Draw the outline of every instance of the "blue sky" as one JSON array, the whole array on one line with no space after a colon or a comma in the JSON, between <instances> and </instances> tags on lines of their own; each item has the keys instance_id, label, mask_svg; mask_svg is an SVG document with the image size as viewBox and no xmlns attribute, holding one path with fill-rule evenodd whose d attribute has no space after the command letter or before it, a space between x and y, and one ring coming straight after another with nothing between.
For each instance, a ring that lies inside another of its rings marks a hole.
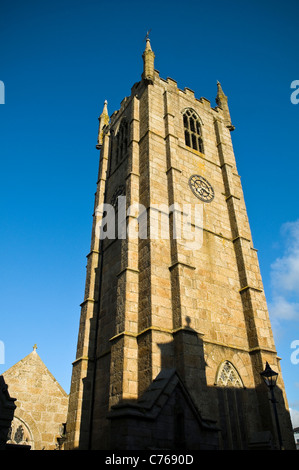
<instances>
[{"instance_id":1,"label":"blue sky","mask_svg":"<svg viewBox=\"0 0 299 470\"><path fill-rule=\"evenodd\" d=\"M99 156L95 148L98 128L98 118L106 98L110 114L119 107L122 99L130 94L131 86L141 78L145 33L151 28L151 44L156 55L155 66L163 78L172 77L180 88L190 87L197 97L203 96L215 104L216 82L220 81L228 99L233 123L236 128L232 135L238 170L241 176L254 243L257 249L277 347L289 402L297 427L299 423L299 364L291 360L292 342L299 341L299 281L298 140L299 106L291 102L291 82L299 79L298 62L299 2L294 0L278 1L224 1L204 2L187 0L183 3L168 1L139 2L135 1L57 0L2 0L0 7L0 80L5 84L5 104L0 104L1 208L1 243L0 282L1 314L0 339L5 347L5 363L0 365L0 374L31 352L36 342L39 355L64 389L69 392L72 364L75 357L81 303L84 295L86 256L89 252L93 207Z\"/></svg>"}]
</instances>

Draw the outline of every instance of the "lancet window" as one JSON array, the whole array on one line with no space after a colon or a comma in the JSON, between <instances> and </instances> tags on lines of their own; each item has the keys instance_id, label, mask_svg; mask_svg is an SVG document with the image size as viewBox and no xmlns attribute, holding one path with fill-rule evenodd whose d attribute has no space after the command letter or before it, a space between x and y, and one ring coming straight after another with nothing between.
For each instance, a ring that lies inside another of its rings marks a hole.
<instances>
[{"instance_id":1,"label":"lancet window","mask_svg":"<svg viewBox=\"0 0 299 470\"><path fill-rule=\"evenodd\" d=\"M127 155L128 135L128 124L125 118L121 122L117 135L116 160L116 164L120 163L126 156Z\"/></svg>"},{"instance_id":2,"label":"lancet window","mask_svg":"<svg viewBox=\"0 0 299 470\"><path fill-rule=\"evenodd\" d=\"M218 371L215 382L218 400L218 417L221 430L221 445L224 450L229 450L246 449L247 443L247 431L248 425L246 421L246 390L244 387L241 377L235 367L228 361L224 361L221 365Z\"/></svg>"}]
</instances>

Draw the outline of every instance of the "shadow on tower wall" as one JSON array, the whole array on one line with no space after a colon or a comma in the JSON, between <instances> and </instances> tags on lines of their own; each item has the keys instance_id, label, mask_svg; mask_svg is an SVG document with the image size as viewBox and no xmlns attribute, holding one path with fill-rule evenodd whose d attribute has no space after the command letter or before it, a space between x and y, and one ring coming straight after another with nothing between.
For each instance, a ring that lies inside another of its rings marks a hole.
<instances>
[{"instance_id":1,"label":"shadow on tower wall","mask_svg":"<svg viewBox=\"0 0 299 470\"><path fill-rule=\"evenodd\" d=\"M262 383L254 388L219 386L206 386L206 364L204 358L203 341L200 335L190 327L190 319L186 316L186 325L173 333L173 341L159 344L161 355L161 371L138 400L124 400L108 410L109 378L106 371L110 369L110 353L101 362L102 373L98 369L97 374L106 385L101 387L102 396L96 395L97 409L103 415L103 419L93 419L91 428L89 418L90 409L85 406L82 417L81 429L85 437L91 432L89 444L91 449L132 450L149 450L156 449L174 451L178 449L191 450L230 450L279 449L278 437L272 407L266 386ZM285 407L283 395L280 388L276 386L275 393L284 449L294 450L295 446L289 414ZM85 387L91 386L87 376Z\"/></svg>"}]
</instances>

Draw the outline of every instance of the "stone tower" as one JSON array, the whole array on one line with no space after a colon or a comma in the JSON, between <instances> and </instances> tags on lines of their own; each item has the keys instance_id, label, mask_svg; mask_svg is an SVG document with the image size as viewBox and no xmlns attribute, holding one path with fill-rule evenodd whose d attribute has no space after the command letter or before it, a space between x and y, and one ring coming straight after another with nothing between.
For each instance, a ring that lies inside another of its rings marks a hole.
<instances>
[{"instance_id":1,"label":"stone tower","mask_svg":"<svg viewBox=\"0 0 299 470\"><path fill-rule=\"evenodd\" d=\"M119 110L108 116L107 101L99 120L98 147L100 158L90 252L87 256L87 271L85 297L82 305L76 358L74 362L67 423L67 449L232 449L269 448L277 446L277 430L267 389L260 375L267 361L279 374L276 399L284 447L293 448L293 436L280 368L272 334L256 251L252 241L240 179L237 169L231 138L232 125L227 100L219 81L215 108L204 98L197 99L189 88L179 89L173 79L162 79L154 67L154 56L148 37L143 57L142 79L132 87L130 96L123 99Z\"/></svg>"}]
</instances>

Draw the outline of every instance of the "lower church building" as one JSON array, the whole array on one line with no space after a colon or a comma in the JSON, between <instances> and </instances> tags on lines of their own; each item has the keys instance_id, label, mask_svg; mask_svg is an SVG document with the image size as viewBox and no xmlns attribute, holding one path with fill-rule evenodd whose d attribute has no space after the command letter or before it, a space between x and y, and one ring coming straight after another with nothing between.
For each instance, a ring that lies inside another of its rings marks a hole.
<instances>
[{"instance_id":1,"label":"lower church building","mask_svg":"<svg viewBox=\"0 0 299 470\"><path fill-rule=\"evenodd\" d=\"M68 406L68 395L63 389L45 365L36 351L38 347L34 346L33 351L1 375L1 393L5 387L10 397L10 405L11 413L8 420L3 420L3 416L7 415L6 406L0 407L0 426L7 449L50 450L59 450L63 449L65 429Z\"/></svg>"},{"instance_id":2,"label":"lower church building","mask_svg":"<svg viewBox=\"0 0 299 470\"><path fill-rule=\"evenodd\" d=\"M141 80L133 85L130 96L124 98L119 109L109 116L106 101L99 122L98 147L100 155L90 251L88 255L85 295L82 305L76 356L73 367L67 422L65 449L185 450L218 449L295 449L294 440L283 380L273 337L256 250L253 243L240 178L237 169L231 136L233 129L227 99L218 81L215 107L205 98L197 98L190 88L179 89L175 80L161 78L154 66L155 56L147 37ZM267 363L278 375L275 393L279 429L276 421L269 391L260 375Z\"/></svg>"}]
</instances>

